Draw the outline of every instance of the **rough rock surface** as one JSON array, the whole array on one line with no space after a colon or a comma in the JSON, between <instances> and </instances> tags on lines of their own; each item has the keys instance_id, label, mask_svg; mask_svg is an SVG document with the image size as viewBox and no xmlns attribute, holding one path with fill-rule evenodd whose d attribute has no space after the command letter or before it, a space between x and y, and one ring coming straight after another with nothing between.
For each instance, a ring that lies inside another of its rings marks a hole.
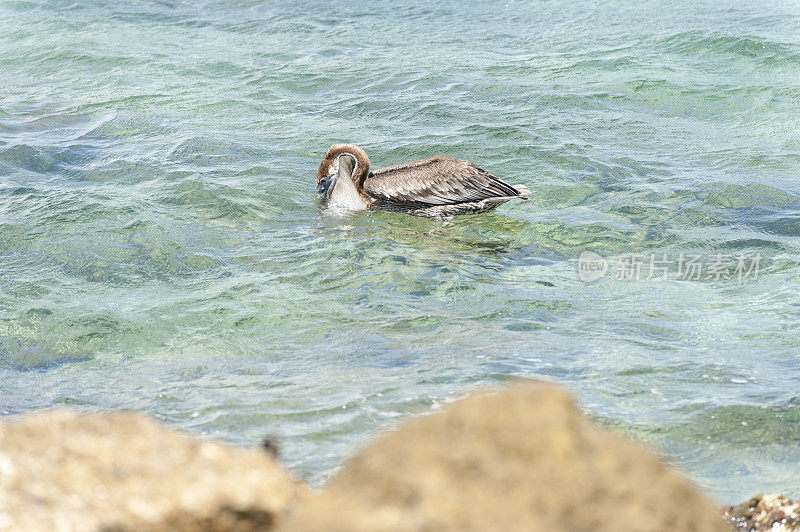
<instances>
[{"instance_id":1,"label":"rough rock surface","mask_svg":"<svg viewBox=\"0 0 800 532\"><path fill-rule=\"evenodd\" d=\"M663 464L655 454L623 438L597 428L581 414L568 394L555 386L538 383L522 383L505 392L468 398L449 406L444 412L420 418L385 436L353 459L322 493L306 502L281 530L292 531L556 531L728 531L718 509L681 476Z\"/></svg>"},{"instance_id":2,"label":"rough rock surface","mask_svg":"<svg viewBox=\"0 0 800 532\"><path fill-rule=\"evenodd\" d=\"M123 412L104 415L88 415L67 411L49 411L0 424L0 530L54 530L59 531L126 530L263 530L276 525L304 490L267 452L230 447L214 442L198 440L168 429L141 415Z\"/></svg>"},{"instance_id":3,"label":"rough rock surface","mask_svg":"<svg viewBox=\"0 0 800 532\"><path fill-rule=\"evenodd\" d=\"M758 495L740 505L728 507L724 515L737 530L758 532L767 531L779 532L800 530L800 501L792 501L783 496L773 494L769 495Z\"/></svg>"}]
</instances>

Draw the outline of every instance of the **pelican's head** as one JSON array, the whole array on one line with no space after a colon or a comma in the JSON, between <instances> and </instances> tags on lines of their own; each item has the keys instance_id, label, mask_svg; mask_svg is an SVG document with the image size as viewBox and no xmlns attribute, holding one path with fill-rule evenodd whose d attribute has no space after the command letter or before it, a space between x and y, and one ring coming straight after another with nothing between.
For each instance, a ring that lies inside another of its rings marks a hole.
<instances>
[{"instance_id":1,"label":"pelican's head","mask_svg":"<svg viewBox=\"0 0 800 532\"><path fill-rule=\"evenodd\" d=\"M336 144L329 148L319 167L317 174L317 195L324 203L333 202L352 209L357 210L365 208L363 204L363 183L369 171L369 160L364 150L354 145Z\"/></svg>"}]
</instances>

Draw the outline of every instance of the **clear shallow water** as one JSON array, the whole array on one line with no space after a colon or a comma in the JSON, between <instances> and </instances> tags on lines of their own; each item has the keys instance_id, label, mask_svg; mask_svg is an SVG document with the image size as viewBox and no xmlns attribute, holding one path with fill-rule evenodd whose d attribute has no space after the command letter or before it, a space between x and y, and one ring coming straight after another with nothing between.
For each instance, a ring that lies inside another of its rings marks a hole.
<instances>
[{"instance_id":1,"label":"clear shallow water","mask_svg":"<svg viewBox=\"0 0 800 532\"><path fill-rule=\"evenodd\" d=\"M323 482L358 446L411 413L426 411L477 387L498 385L517 375L558 379L576 391L588 413L657 446L721 501L735 502L762 490L800 495L800 180L800 10L795 2L543 2L403 4L212 2L8 2L0 3L0 412L9 416L48 406L141 409L176 427L249 445L272 433L283 435L285 462L315 483ZM511 182L531 187L531 201L505 205L496 214L458 219L449 225L387 213L369 213L346 221L324 218L314 203L314 172L327 146L344 140L365 147L376 167L441 153L468 158ZM628 253L760 254L764 258L758 281L603 280L587 285L576 276L576 259L584 249L612 257Z\"/></svg>"}]
</instances>

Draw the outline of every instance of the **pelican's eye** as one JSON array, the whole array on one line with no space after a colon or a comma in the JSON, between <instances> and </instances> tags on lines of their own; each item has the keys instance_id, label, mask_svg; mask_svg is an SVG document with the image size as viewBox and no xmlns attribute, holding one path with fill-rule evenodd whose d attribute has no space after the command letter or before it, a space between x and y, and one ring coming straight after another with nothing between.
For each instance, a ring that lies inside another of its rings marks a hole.
<instances>
[{"instance_id":1,"label":"pelican's eye","mask_svg":"<svg viewBox=\"0 0 800 532\"><path fill-rule=\"evenodd\" d=\"M317 186L317 191L318 195L324 195L327 191L330 185L331 180L328 176L319 180Z\"/></svg>"}]
</instances>

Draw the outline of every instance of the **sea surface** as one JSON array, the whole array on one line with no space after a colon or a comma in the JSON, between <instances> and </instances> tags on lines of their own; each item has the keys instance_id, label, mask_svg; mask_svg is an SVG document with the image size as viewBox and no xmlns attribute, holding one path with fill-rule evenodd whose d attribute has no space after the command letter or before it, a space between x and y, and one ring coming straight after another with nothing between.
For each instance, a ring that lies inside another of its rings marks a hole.
<instances>
[{"instance_id":1,"label":"sea surface","mask_svg":"<svg viewBox=\"0 0 800 532\"><path fill-rule=\"evenodd\" d=\"M434 410L472 390L502 386L520 376L566 383L591 417L660 449L720 502L738 502L760 491L800 495L800 5L795 1L476 1L410 2L9 0L0 3L0 414L8 418L41 408L136 409L193 433L249 446L279 434L286 464L319 486L365 443L413 415ZM338 141L363 146L376 167L442 154L467 158L510 182L531 187L531 200L508 203L492 214L439 222L390 213L367 213L348 218L328 217L315 202L315 171L327 147Z\"/></svg>"}]
</instances>

